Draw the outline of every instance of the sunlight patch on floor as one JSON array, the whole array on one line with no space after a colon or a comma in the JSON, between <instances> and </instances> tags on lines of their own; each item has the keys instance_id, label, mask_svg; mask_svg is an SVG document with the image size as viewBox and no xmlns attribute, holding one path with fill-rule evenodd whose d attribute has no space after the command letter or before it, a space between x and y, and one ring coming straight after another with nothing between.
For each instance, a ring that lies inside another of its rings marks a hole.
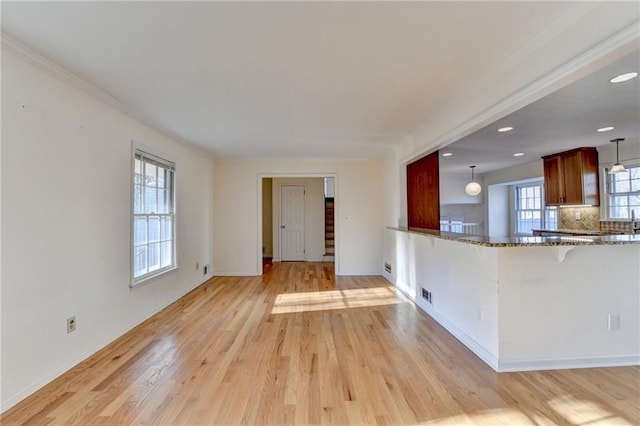
<instances>
[{"instance_id":1,"label":"sunlight patch on floor","mask_svg":"<svg viewBox=\"0 0 640 426\"><path fill-rule=\"evenodd\" d=\"M461 414L443 418L425 421L419 424L430 425L538 425L541 424L520 411L508 408L498 408L494 409L489 409L474 413Z\"/></svg>"},{"instance_id":2,"label":"sunlight patch on floor","mask_svg":"<svg viewBox=\"0 0 640 426\"><path fill-rule=\"evenodd\" d=\"M280 294L277 296L271 314L278 314L315 311L368 307L406 303L406 301L397 295L394 289L387 287L375 287L377 288L354 289Z\"/></svg>"},{"instance_id":3,"label":"sunlight patch on floor","mask_svg":"<svg viewBox=\"0 0 640 426\"><path fill-rule=\"evenodd\" d=\"M565 418L569 423L579 425L608 425L612 424L619 425L631 425L633 424L611 413L595 402L576 399L569 395L550 400L547 404Z\"/></svg>"},{"instance_id":4,"label":"sunlight patch on floor","mask_svg":"<svg viewBox=\"0 0 640 426\"><path fill-rule=\"evenodd\" d=\"M426 420L417 424L426 425L539 425L555 424L550 418L535 412L528 413L511 408L495 408L434 419ZM595 402L576 399L570 396L563 396L547 402L567 424L588 426L599 425L633 426L630 422L618 416L612 414Z\"/></svg>"}]
</instances>

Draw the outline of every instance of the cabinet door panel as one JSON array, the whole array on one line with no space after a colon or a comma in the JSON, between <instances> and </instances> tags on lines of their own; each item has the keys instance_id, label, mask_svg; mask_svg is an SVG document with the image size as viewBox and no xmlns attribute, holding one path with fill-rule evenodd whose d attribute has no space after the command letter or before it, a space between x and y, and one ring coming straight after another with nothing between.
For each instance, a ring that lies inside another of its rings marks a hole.
<instances>
[{"instance_id":1,"label":"cabinet door panel","mask_svg":"<svg viewBox=\"0 0 640 426\"><path fill-rule=\"evenodd\" d=\"M544 158L544 176L545 198L545 204L551 206L561 204L562 189L561 162L559 157Z\"/></svg>"},{"instance_id":2,"label":"cabinet door panel","mask_svg":"<svg viewBox=\"0 0 640 426\"><path fill-rule=\"evenodd\" d=\"M407 195L408 217L408 226L411 227L439 230L440 226L439 172L439 155L437 150L436 152L413 163L407 165Z\"/></svg>"},{"instance_id":3,"label":"cabinet door panel","mask_svg":"<svg viewBox=\"0 0 640 426\"><path fill-rule=\"evenodd\" d=\"M576 205L584 204L583 193L583 184L582 179L583 175L582 168L582 154L579 152L562 156L562 168L564 180L564 191L563 204Z\"/></svg>"},{"instance_id":4,"label":"cabinet door panel","mask_svg":"<svg viewBox=\"0 0 640 426\"><path fill-rule=\"evenodd\" d=\"M597 151L590 152L586 151L582 153L582 168L583 176L582 174L583 190L583 202L588 205L597 206L600 204L599 193L599 180L598 159L598 155Z\"/></svg>"}]
</instances>

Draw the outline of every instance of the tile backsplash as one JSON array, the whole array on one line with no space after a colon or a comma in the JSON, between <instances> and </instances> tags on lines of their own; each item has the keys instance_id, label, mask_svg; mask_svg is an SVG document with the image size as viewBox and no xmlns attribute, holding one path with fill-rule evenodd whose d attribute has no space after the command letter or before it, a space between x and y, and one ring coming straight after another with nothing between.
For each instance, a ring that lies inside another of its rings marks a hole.
<instances>
[{"instance_id":1,"label":"tile backsplash","mask_svg":"<svg viewBox=\"0 0 640 426\"><path fill-rule=\"evenodd\" d=\"M631 228L632 224L631 221L600 221L600 231L612 232L633 233Z\"/></svg>"},{"instance_id":2,"label":"tile backsplash","mask_svg":"<svg viewBox=\"0 0 640 426\"><path fill-rule=\"evenodd\" d=\"M633 233L631 221L600 221L600 207L567 207L559 209L559 217L558 228L563 229L600 231L622 233Z\"/></svg>"},{"instance_id":3,"label":"tile backsplash","mask_svg":"<svg viewBox=\"0 0 640 426\"><path fill-rule=\"evenodd\" d=\"M567 207L565 208L559 208L559 217L558 228L563 229L590 230L600 230L600 207Z\"/></svg>"}]
</instances>

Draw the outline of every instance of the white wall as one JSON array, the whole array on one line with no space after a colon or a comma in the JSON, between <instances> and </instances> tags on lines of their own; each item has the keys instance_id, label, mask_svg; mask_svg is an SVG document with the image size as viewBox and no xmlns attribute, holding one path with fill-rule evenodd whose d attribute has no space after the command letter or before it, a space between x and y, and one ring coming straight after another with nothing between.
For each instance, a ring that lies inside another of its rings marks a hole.
<instances>
[{"instance_id":1,"label":"white wall","mask_svg":"<svg viewBox=\"0 0 640 426\"><path fill-rule=\"evenodd\" d=\"M305 261L322 261L325 249L324 228L325 211L324 200L324 178L274 178L272 191L273 197L273 217L272 228L276 231L273 235L273 245L274 261L280 261L280 243L279 232L281 223L280 208L281 185L304 185L306 193L305 196Z\"/></svg>"},{"instance_id":2,"label":"white wall","mask_svg":"<svg viewBox=\"0 0 640 426\"><path fill-rule=\"evenodd\" d=\"M407 222L406 215L406 172L404 167L399 167L395 157L395 150L390 150L383 160L383 178L384 184L382 196L384 200L384 224L387 226L406 226ZM404 218L401 212L404 211Z\"/></svg>"},{"instance_id":3,"label":"white wall","mask_svg":"<svg viewBox=\"0 0 640 426\"><path fill-rule=\"evenodd\" d=\"M394 230L386 230L384 260L392 265L392 274L382 274L417 304L497 371L507 371L640 364L640 245L615 245L563 247L486 247ZM610 314L620 314L620 330L609 331L607 319ZM432 292L432 304L427 303L421 296L421 287Z\"/></svg>"},{"instance_id":4,"label":"white wall","mask_svg":"<svg viewBox=\"0 0 640 426\"><path fill-rule=\"evenodd\" d=\"M486 188L487 192L487 234L492 237L508 237L510 234L510 216L509 189L509 185L491 185Z\"/></svg>"},{"instance_id":5,"label":"white wall","mask_svg":"<svg viewBox=\"0 0 640 426\"><path fill-rule=\"evenodd\" d=\"M3 49L2 56L2 321L2 411L6 409L206 280L194 266L212 262L212 195L213 163L210 158L149 128ZM177 240L179 269L130 290L131 140L140 142L172 157L177 162ZM77 331L66 334L66 318L73 315L77 318Z\"/></svg>"},{"instance_id":6,"label":"white wall","mask_svg":"<svg viewBox=\"0 0 640 426\"><path fill-rule=\"evenodd\" d=\"M572 363L576 366L611 365L640 362L640 275L637 267L640 263L640 245L608 245L604 246L577 246L567 253L563 261L559 261L555 247L525 247L500 249L500 357L503 370L542 368ZM608 314L620 314L620 330L608 331Z\"/></svg>"},{"instance_id":7,"label":"white wall","mask_svg":"<svg viewBox=\"0 0 640 426\"><path fill-rule=\"evenodd\" d=\"M470 196L465 192L465 188L471 179L471 173L468 175L454 175L442 173L441 169L439 180L440 194L440 205L459 204L483 204L486 197L485 186L482 176L476 176L474 180L482 185L482 192L477 196Z\"/></svg>"},{"instance_id":8,"label":"white wall","mask_svg":"<svg viewBox=\"0 0 640 426\"><path fill-rule=\"evenodd\" d=\"M259 180L262 176L289 177L302 176L311 177L336 176L336 200L335 215L336 237L336 272L341 275L380 274L383 267L382 260L383 231L382 162L378 160L364 161L249 160L243 161L220 161L215 163L214 174L214 275L257 275L262 273L258 258L259 238Z\"/></svg>"}]
</instances>

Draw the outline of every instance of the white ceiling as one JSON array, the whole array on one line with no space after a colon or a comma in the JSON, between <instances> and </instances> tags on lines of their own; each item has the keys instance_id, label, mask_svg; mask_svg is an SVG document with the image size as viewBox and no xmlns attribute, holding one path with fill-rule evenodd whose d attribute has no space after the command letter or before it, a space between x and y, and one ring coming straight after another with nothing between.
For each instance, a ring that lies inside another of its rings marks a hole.
<instances>
[{"instance_id":1,"label":"white ceiling","mask_svg":"<svg viewBox=\"0 0 640 426\"><path fill-rule=\"evenodd\" d=\"M156 126L206 149L219 158L376 158L427 122L448 98L464 96L464 91L484 75L501 72L500 66L514 61L526 46L551 36L551 28L565 28L602 5L584 2L167 2L2 2L2 31L102 89ZM517 134L529 134L516 142L525 146L540 142L540 127L523 119ZM639 18L630 3L609 10L614 22L628 24ZM621 28L608 28L603 21L601 32L610 33Z\"/></svg>"},{"instance_id":2,"label":"white ceiling","mask_svg":"<svg viewBox=\"0 0 640 426\"><path fill-rule=\"evenodd\" d=\"M447 157L441 157L440 167L444 174L470 174L469 165L476 165L476 173L482 174L536 160L542 156L580 147L597 147L609 145L612 138L625 138L625 142L640 142L640 78L617 84L610 84L610 78L628 72L640 72L640 54L637 50L565 87L442 149L440 153L453 153ZM496 130L506 126L513 127L512 131L501 133ZM599 132L595 130L610 126L616 127L613 131ZM520 157L513 157L514 153L525 153Z\"/></svg>"}]
</instances>

